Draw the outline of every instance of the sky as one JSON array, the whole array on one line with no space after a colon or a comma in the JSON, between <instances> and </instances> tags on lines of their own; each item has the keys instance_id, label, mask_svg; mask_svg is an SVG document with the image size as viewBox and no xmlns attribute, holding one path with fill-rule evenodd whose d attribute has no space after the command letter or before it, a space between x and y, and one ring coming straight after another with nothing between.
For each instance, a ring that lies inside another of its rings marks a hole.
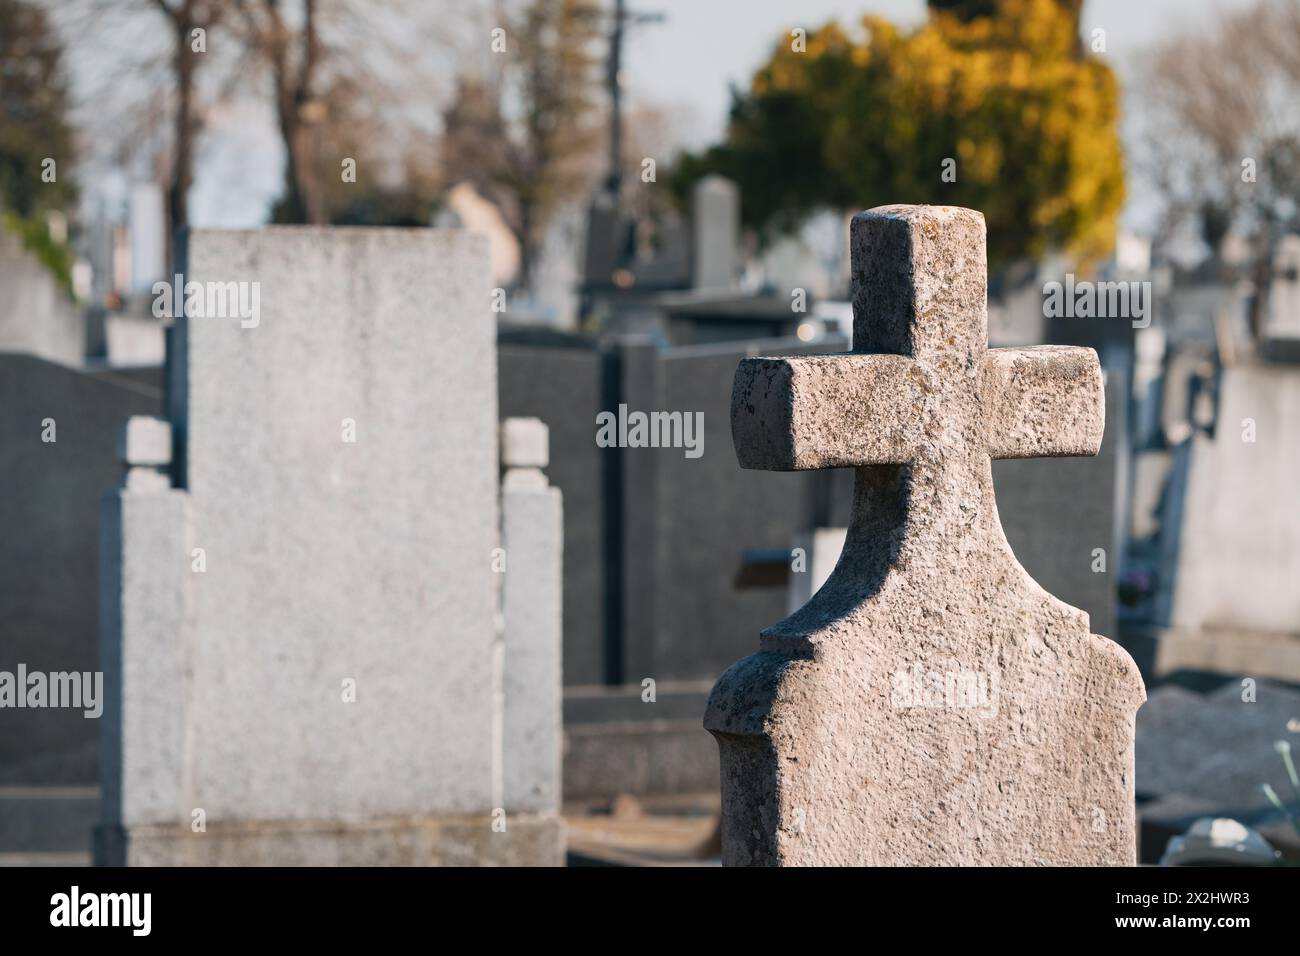
<instances>
[{"instance_id":1,"label":"sky","mask_svg":"<svg viewBox=\"0 0 1300 956\"><path fill-rule=\"evenodd\" d=\"M918 25L925 17L925 0L627 0L630 11L663 14L663 21L631 27L624 58L624 81L630 108L640 103L665 109L672 117L670 132L677 146L697 148L719 140L725 130L730 85L746 86L752 73L767 58L774 43L794 26L814 28L833 18L850 25L869 11L903 26ZM191 204L192 221L198 226L238 228L260 225L280 187L281 152L269 110L262 104L241 104L216 119L219 135L209 137L203 146ZM1088 38L1096 27L1106 30L1107 52L1122 80L1129 78L1144 49L1174 33L1204 25L1217 12L1248 5L1252 0L1085 0L1081 33ZM1132 194L1124 219L1141 230L1146 213L1141 196ZM121 182L111 188L121 195Z\"/></svg>"},{"instance_id":2,"label":"sky","mask_svg":"<svg viewBox=\"0 0 1300 956\"><path fill-rule=\"evenodd\" d=\"M627 0L631 11L665 13L664 23L635 26L629 41L626 59L626 81L631 97L679 105L690 114L690 130L683 130L688 145L695 147L717 140L724 128L729 101L728 84L745 85L767 56L776 40L794 26L816 27L833 18L850 25L868 11L900 25L917 25L925 19L925 0L645 0ZM1087 38L1095 28L1106 29L1107 50L1122 78L1143 49L1171 34L1208 21L1214 12L1249 5L1249 0L1085 0L1081 33Z\"/></svg>"}]
</instances>

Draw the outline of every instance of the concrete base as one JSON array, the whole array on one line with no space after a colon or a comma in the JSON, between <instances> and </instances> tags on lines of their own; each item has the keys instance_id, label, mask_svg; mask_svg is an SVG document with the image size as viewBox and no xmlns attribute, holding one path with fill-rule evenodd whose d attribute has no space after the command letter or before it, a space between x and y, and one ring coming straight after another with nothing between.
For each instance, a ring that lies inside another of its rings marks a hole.
<instances>
[{"instance_id":1,"label":"concrete base","mask_svg":"<svg viewBox=\"0 0 1300 956\"><path fill-rule=\"evenodd\" d=\"M0 854L80 854L89 860L92 832L99 815L99 790L92 786L0 786Z\"/></svg>"},{"instance_id":2,"label":"concrete base","mask_svg":"<svg viewBox=\"0 0 1300 956\"><path fill-rule=\"evenodd\" d=\"M640 796L718 792L720 777L717 743L701 726L709 686L708 682L661 683L655 702L644 702L640 685L613 687L571 687L564 690L564 724L563 793L566 801L577 802L612 798L621 794Z\"/></svg>"},{"instance_id":3,"label":"concrete base","mask_svg":"<svg viewBox=\"0 0 1300 956\"><path fill-rule=\"evenodd\" d=\"M1241 631L1190 630L1170 629L1160 633L1156 651L1156 676L1162 676L1181 670L1207 671L1232 675L1244 675L1300 683L1300 635Z\"/></svg>"},{"instance_id":4,"label":"concrete base","mask_svg":"<svg viewBox=\"0 0 1300 956\"><path fill-rule=\"evenodd\" d=\"M193 833L188 825L100 826L95 830L95 864L102 866L563 866L565 842L564 823L559 817L508 816L505 832L494 832L490 816L397 818L360 823L328 821L291 821L210 824L205 832Z\"/></svg>"},{"instance_id":5,"label":"concrete base","mask_svg":"<svg viewBox=\"0 0 1300 956\"><path fill-rule=\"evenodd\" d=\"M694 721L657 721L600 724L570 727L565 732L567 750L564 760L564 794L567 801L610 798L623 794L638 796L714 792L718 791L720 776L717 743Z\"/></svg>"}]
</instances>

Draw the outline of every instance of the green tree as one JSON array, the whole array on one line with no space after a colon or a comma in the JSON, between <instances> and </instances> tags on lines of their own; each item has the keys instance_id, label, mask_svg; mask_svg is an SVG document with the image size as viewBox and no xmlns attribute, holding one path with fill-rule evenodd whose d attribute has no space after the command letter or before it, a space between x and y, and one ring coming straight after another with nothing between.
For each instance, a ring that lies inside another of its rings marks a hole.
<instances>
[{"instance_id":1,"label":"green tree","mask_svg":"<svg viewBox=\"0 0 1300 956\"><path fill-rule=\"evenodd\" d=\"M996 265L1062 248L1089 262L1110 251L1124 192L1123 160L1118 137L1118 85L1109 67L1080 50L1075 4L1053 0L999 0L997 15L962 17L935 10L921 28L905 34L880 17L865 17L858 38L832 23L808 35L803 50L785 36L743 94L735 94L727 139L703 154L683 156L674 175L674 189L683 196L697 177L713 170L740 182L744 220L762 235L787 230L820 208L844 210L898 202L960 205L980 209L988 222L990 259Z\"/></svg>"},{"instance_id":2,"label":"green tree","mask_svg":"<svg viewBox=\"0 0 1300 956\"><path fill-rule=\"evenodd\" d=\"M66 115L68 95L62 45L44 10L21 0L0 0L0 205L4 210L5 227L12 231L68 285L71 253L51 238L44 219L47 212L67 210L75 200L76 192L72 177L73 132Z\"/></svg>"},{"instance_id":3,"label":"green tree","mask_svg":"<svg viewBox=\"0 0 1300 956\"><path fill-rule=\"evenodd\" d=\"M933 11L950 13L965 21L969 21L979 17L985 17L997 15L1004 0L927 0L927 7ZM1058 6L1069 13L1074 23L1074 29L1077 30L1083 4L1083 0L1056 0Z\"/></svg>"}]
</instances>

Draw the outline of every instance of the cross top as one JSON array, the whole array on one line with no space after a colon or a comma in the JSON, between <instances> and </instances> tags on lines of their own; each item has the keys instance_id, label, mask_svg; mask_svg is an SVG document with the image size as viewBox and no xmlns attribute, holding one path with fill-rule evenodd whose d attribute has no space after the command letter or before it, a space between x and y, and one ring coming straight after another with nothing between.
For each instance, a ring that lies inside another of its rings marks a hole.
<instances>
[{"instance_id":1,"label":"cross top","mask_svg":"<svg viewBox=\"0 0 1300 956\"><path fill-rule=\"evenodd\" d=\"M894 205L859 213L852 221L854 348L844 355L744 359L736 374L732 406L733 437L741 467L780 471L917 462L930 451L977 452L992 458L1092 455L1098 452L1104 424L1104 401L1099 363L1092 349L1050 346L988 350L987 343L985 224L980 212L956 207Z\"/></svg>"},{"instance_id":2,"label":"cross top","mask_svg":"<svg viewBox=\"0 0 1300 956\"><path fill-rule=\"evenodd\" d=\"M737 370L732 399L732 437L742 468L784 471L846 467L858 468L853 515L841 567L805 610L825 621L861 602L900 564L952 572L977 553L1015 565L996 513L990 459L1097 454L1104 425L1104 397L1099 363L1092 349L1049 346L989 350L987 344L985 223L980 212L956 207L894 205L876 208L853 217L851 231L854 325L854 351L845 354L744 359ZM800 613L767 633L771 634L800 618Z\"/></svg>"},{"instance_id":3,"label":"cross top","mask_svg":"<svg viewBox=\"0 0 1300 956\"><path fill-rule=\"evenodd\" d=\"M987 348L985 222L980 212L954 207L892 205L861 212L853 218L850 232L854 296L854 352L908 355L932 361L948 356L961 361L977 357Z\"/></svg>"}]
</instances>

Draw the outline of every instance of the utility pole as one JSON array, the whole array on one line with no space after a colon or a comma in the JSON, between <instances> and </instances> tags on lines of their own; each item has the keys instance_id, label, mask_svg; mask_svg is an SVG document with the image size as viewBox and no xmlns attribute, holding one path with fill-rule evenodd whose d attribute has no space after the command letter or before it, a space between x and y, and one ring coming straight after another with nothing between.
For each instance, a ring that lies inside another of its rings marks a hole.
<instances>
[{"instance_id":1,"label":"utility pole","mask_svg":"<svg viewBox=\"0 0 1300 956\"><path fill-rule=\"evenodd\" d=\"M609 167L604 186L605 193L617 203L622 187L622 101L620 79L622 64L622 51L626 25L659 22L666 19L662 13L639 13L627 11L625 0L616 0L609 37L609 50L606 60L606 81L610 102Z\"/></svg>"},{"instance_id":2,"label":"utility pole","mask_svg":"<svg viewBox=\"0 0 1300 956\"><path fill-rule=\"evenodd\" d=\"M622 178L621 163L621 98L620 77L625 21L626 17L625 0L615 0L615 11L610 35L607 62L606 79L610 102L609 167L605 186L607 193L616 198L620 195Z\"/></svg>"}]
</instances>

